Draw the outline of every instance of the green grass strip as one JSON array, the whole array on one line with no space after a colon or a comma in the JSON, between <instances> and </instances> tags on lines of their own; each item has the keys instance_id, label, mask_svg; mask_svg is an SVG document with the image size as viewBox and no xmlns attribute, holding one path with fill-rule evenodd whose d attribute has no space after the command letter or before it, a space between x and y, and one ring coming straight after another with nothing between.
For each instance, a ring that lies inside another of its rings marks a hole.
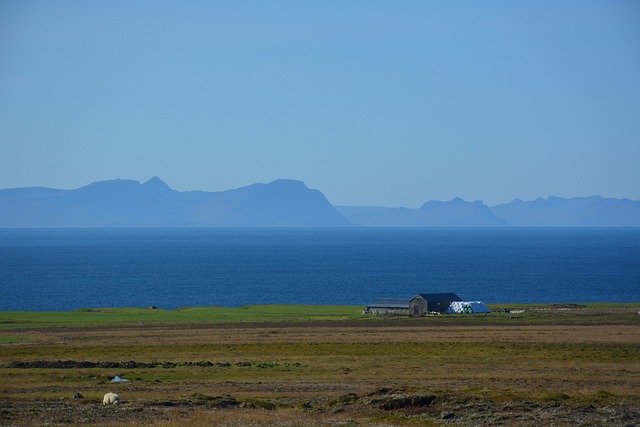
<instances>
[{"instance_id":1,"label":"green grass strip","mask_svg":"<svg viewBox=\"0 0 640 427\"><path fill-rule=\"evenodd\" d=\"M64 326L91 326L130 325L143 323L197 323L282 321L346 320L363 318L361 306L284 305L256 305L236 308L214 307L190 307L171 310L140 308L99 308L83 309L67 312L0 312L0 329Z\"/></svg>"}]
</instances>

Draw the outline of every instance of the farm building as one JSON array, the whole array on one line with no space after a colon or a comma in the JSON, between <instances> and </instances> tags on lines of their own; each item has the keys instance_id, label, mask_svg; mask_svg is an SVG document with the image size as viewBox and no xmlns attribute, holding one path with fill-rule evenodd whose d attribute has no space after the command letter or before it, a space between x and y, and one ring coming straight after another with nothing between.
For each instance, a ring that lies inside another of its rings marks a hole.
<instances>
[{"instance_id":1,"label":"farm building","mask_svg":"<svg viewBox=\"0 0 640 427\"><path fill-rule=\"evenodd\" d=\"M430 313L445 313L453 301L462 301L455 293L433 293L431 294L419 294L409 300L403 299L380 299L371 304L366 307L365 314L384 315L400 315L421 316Z\"/></svg>"},{"instance_id":2,"label":"farm building","mask_svg":"<svg viewBox=\"0 0 640 427\"><path fill-rule=\"evenodd\" d=\"M453 293L433 293L429 294L418 294L410 300L409 309L410 316L421 316L430 313L444 313L454 301L462 301L460 297Z\"/></svg>"},{"instance_id":3,"label":"farm building","mask_svg":"<svg viewBox=\"0 0 640 427\"><path fill-rule=\"evenodd\" d=\"M382 315L402 315L406 316L409 315L409 310L410 300L402 299L396 299L388 298L386 299L380 299L371 304L366 307L365 314Z\"/></svg>"}]
</instances>

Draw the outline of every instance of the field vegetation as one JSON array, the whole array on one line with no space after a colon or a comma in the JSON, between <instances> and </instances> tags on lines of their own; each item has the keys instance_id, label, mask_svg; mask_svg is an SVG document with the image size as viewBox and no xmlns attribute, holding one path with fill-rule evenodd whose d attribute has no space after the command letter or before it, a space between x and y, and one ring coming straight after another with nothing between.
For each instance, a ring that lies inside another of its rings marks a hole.
<instances>
[{"instance_id":1,"label":"field vegetation","mask_svg":"<svg viewBox=\"0 0 640 427\"><path fill-rule=\"evenodd\" d=\"M259 306L235 309L197 308L170 311L143 309L96 309L65 313L0 313L0 425L134 425L143 423L155 426L200 425L438 425L590 425L617 426L638 425L640 413L640 304L574 304L566 305L494 305L489 315L428 316L421 318L372 318L361 315L362 307ZM123 402L119 407L102 407L102 394L111 391L119 394ZM129 381L112 382L115 376Z\"/></svg>"},{"instance_id":2,"label":"field vegetation","mask_svg":"<svg viewBox=\"0 0 640 427\"><path fill-rule=\"evenodd\" d=\"M190 307L173 310L166 310L153 308L87 308L66 312L0 312L0 328L10 328L56 326L133 325L143 323L161 324L172 323L204 323L278 321L339 320L363 318L361 306L340 306L256 305L236 308L216 307Z\"/></svg>"}]
</instances>

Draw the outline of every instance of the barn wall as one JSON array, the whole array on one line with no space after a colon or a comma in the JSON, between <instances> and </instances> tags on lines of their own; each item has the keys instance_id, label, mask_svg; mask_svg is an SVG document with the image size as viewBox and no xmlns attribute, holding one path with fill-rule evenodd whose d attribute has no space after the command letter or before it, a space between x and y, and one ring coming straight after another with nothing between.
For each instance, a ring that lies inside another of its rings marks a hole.
<instances>
[{"instance_id":1,"label":"barn wall","mask_svg":"<svg viewBox=\"0 0 640 427\"><path fill-rule=\"evenodd\" d=\"M428 313L428 304L426 300L421 297L417 297L410 301L409 314L415 316L419 316L424 315Z\"/></svg>"}]
</instances>

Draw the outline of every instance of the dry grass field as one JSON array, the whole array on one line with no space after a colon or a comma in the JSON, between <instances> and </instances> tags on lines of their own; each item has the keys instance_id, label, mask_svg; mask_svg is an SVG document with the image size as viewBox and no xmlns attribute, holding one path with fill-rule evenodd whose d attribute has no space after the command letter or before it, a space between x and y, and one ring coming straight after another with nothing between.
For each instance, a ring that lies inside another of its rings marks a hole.
<instances>
[{"instance_id":1,"label":"dry grass field","mask_svg":"<svg viewBox=\"0 0 640 427\"><path fill-rule=\"evenodd\" d=\"M499 307L489 316L439 316L420 318L289 321L125 323L86 326L14 327L6 324L0 331L0 425L134 425L143 423L151 426L338 425L433 425L437 426L506 425L511 426L544 425L568 426L581 425L626 426L640 425L640 308L639 304L556 307L528 306L507 312ZM119 394L123 403L117 407L102 407L102 394L111 391ZM130 381L110 382L116 376Z\"/></svg>"}]
</instances>

